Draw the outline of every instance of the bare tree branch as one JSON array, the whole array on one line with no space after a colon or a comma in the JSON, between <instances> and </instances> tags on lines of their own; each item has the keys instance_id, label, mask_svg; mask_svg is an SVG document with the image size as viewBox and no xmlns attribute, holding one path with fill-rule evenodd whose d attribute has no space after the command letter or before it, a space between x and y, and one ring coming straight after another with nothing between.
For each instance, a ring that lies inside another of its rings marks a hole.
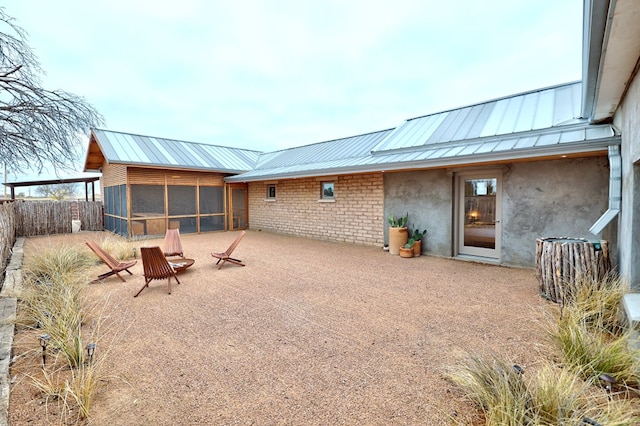
<instances>
[{"instance_id":1,"label":"bare tree branch","mask_svg":"<svg viewBox=\"0 0 640 426\"><path fill-rule=\"evenodd\" d=\"M37 59L26 42L26 32L14 23L14 19L5 14L4 8L0 7L0 157L10 171L21 171L29 169L40 171L49 164L56 170L70 168L79 157L81 147L90 128L103 124L102 116L82 97L60 90L48 90L41 87L40 78L43 72Z\"/></svg>"}]
</instances>

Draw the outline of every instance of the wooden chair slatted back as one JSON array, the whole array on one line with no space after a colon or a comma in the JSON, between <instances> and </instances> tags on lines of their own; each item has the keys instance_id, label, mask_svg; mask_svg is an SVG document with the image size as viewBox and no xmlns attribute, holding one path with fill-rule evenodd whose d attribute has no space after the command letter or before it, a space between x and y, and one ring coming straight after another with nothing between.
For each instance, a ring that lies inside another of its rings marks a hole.
<instances>
[{"instance_id":1,"label":"wooden chair slatted back","mask_svg":"<svg viewBox=\"0 0 640 426\"><path fill-rule=\"evenodd\" d=\"M147 280L162 279L173 277L175 277L175 272L167 260L159 246L152 247L140 247L143 266L144 275Z\"/></svg>"},{"instance_id":2,"label":"wooden chair slatted back","mask_svg":"<svg viewBox=\"0 0 640 426\"><path fill-rule=\"evenodd\" d=\"M164 256L179 256L183 257L183 251L180 238L179 229L168 229L165 236L164 243Z\"/></svg>"},{"instance_id":3,"label":"wooden chair slatted back","mask_svg":"<svg viewBox=\"0 0 640 426\"><path fill-rule=\"evenodd\" d=\"M242 239L245 235L246 231L242 231L236 239L229 247L224 253L228 256L232 256L231 255L238 245Z\"/></svg>"},{"instance_id":4,"label":"wooden chair slatted back","mask_svg":"<svg viewBox=\"0 0 640 426\"><path fill-rule=\"evenodd\" d=\"M85 242L93 252L106 264L112 269L117 268L120 262L99 246L96 242L92 241Z\"/></svg>"}]
</instances>

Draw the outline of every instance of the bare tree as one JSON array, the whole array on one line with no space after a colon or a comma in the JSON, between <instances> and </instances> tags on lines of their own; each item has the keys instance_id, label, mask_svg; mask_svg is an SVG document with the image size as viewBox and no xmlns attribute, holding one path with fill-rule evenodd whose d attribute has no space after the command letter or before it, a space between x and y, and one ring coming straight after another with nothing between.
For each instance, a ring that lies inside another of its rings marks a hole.
<instances>
[{"instance_id":1,"label":"bare tree","mask_svg":"<svg viewBox=\"0 0 640 426\"><path fill-rule=\"evenodd\" d=\"M79 150L90 128L102 124L103 120L100 114L83 98L61 90L48 90L41 87L40 78L44 73L36 57L26 42L26 33L0 6L0 157L10 171L18 171L29 169L40 171L46 166L52 165L55 170L71 168L78 157Z\"/></svg>"},{"instance_id":2,"label":"bare tree","mask_svg":"<svg viewBox=\"0 0 640 426\"><path fill-rule=\"evenodd\" d=\"M60 201L68 198L72 198L76 193L78 188L77 184L73 183L63 183L65 184L45 185L41 185L36 188L37 193L41 196L51 198L55 200Z\"/></svg>"}]
</instances>

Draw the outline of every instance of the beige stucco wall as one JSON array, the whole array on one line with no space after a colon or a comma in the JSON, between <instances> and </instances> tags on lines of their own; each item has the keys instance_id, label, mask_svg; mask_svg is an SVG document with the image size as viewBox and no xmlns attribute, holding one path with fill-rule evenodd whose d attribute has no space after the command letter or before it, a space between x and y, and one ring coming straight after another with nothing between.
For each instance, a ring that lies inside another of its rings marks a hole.
<instances>
[{"instance_id":1,"label":"beige stucco wall","mask_svg":"<svg viewBox=\"0 0 640 426\"><path fill-rule=\"evenodd\" d=\"M527 162L487 167L492 170L498 167L502 170L502 246L500 262L505 265L535 267L535 242L537 238L563 236L596 239L587 231L607 208L609 167L606 156ZM426 254L442 256L455 256L454 231L454 178L457 171L467 171L463 169L450 170L432 170L390 173L385 173L385 213L397 215L409 214L409 222L420 228L426 227L428 232L423 244L423 250ZM615 246L615 233L606 232L602 237L608 240Z\"/></svg>"},{"instance_id":2,"label":"beige stucco wall","mask_svg":"<svg viewBox=\"0 0 640 426\"><path fill-rule=\"evenodd\" d=\"M384 194L382 173L317 178L291 179L275 181L249 183L249 229L262 230L318 239L369 245L383 245L384 220L383 213ZM320 189L322 181L334 181L335 202L320 202ZM266 200L267 184L276 184L276 201Z\"/></svg>"},{"instance_id":3,"label":"beige stucco wall","mask_svg":"<svg viewBox=\"0 0 640 426\"><path fill-rule=\"evenodd\" d=\"M632 81L624 99L614 118L614 123L622 134L621 154L622 158L622 196L621 211L618 218L619 238L619 271L622 277L628 281L635 291L640 291L640 159L640 78L636 75Z\"/></svg>"}]
</instances>

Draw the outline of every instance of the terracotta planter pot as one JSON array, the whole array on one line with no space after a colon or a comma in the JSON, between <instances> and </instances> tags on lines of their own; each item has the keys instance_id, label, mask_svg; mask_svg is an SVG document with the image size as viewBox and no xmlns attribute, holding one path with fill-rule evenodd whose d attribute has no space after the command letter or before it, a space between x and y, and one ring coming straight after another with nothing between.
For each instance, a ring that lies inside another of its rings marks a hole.
<instances>
[{"instance_id":1,"label":"terracotta planter pot","mask_svg":"<svg viewBox=\"0 0 640 426\"><path fill-rule=\"evenodd\" d=\"M414 253L413 248L414 247L410 248L401 247L399 250L399 253L400 257L406 258L410 258L414 257Z\"/></svg>"},{"instance_id":2,"label":"terracotta planter pot","mask_svg":"<svg viewBox=\"0 0 640 426\"><path fill-rule=\"evenodd\" d=\"M414 257L422 255L421 254L421 250L422 252L421 245L421 240L419 241L415 241L415 242L413 246L413 253Z\"/></svg>"},{"instance_id":3,"label":"terracotta planter pot","mask_svg":"<svg viewBox=\"0 0 640 426\"><path fill-rule=\"evenodd\" d=\"M407 243L408 239L408 231L406 226L401 228L397 227L389 227L389 253L394 255L398 255L401 247L402 247Z\"/></svg>"}]
</instances>

